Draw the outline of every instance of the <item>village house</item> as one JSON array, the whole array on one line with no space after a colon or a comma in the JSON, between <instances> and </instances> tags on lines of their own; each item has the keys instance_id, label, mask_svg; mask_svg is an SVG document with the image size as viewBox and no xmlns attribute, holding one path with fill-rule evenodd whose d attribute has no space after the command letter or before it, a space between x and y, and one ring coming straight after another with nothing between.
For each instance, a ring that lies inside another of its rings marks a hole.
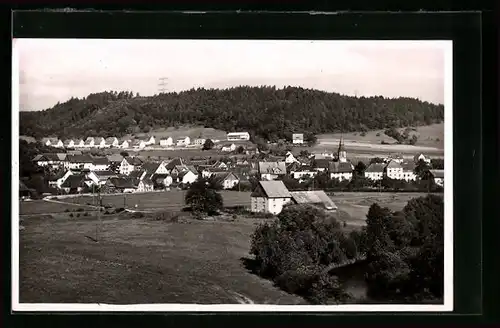
<instances>
[{"instance_id":1,"label":"village house","mask_svg":"<svg viewBox=\"0 0 500 328\"><path fill-rule=\"evenodd\" d=\"M82 154L84 155L73 155L67 156L66 160L65 164L66 163L65 167L68 169L86 169L91 170L93 167L93 160L94 160L91 156L87 154Z\"/></svg>"},{"instance_id":2,"label":"village house","mask_svg":"<svg viewBox=\"0 0 500 328\"><path fill-rule=\"evenodd\" d=\"M73 174L67 177L61 186L61 189L65 191L66 193L71 194L81 193L87 186L86 182L86 178L85 174Z\"/></svg>"},{"instance_id":3,"label":"village house","mask_svg":"<svg viewBox=\"0 0 500 328\"><path fill-rule=\"evenodd\" d=\"M330 163L332 163L333 162L329 159L314 159L312 163L312 166L315 171L320 172L324 172L328 170L329 168Z\"/></svg>"},{"instance_id":4,"label":"village house","mask_svg":"<svg viewBox=\"0 0 500 328\"><path fill-rule=\"evenodd\" d=\"M152 145L156 144L156 140L154 136L147 136L145 140L144 140L146 145Z\"/></svg>"},{"instance_id":5,"label":"village house","mask_svg":"<svg viewBox=\"0 0 500 328\"><path fill-rule=\"evenodd\" d=\"M230 141L231 141L250 140L250 136L248 132L232 132L227 134L227 140Z\"/></svg>"},{"instance_id":6,"label":"village house","mask_svg":"<svg viewBox=\"0 0 500 328\"><path fill-rule=\"evenodd\" d=\"M90 170L93 171L104 171L108 170L110 164L107 157L93 157L92 160L92 167L90 167Z\"/></svg>"},{"instance_id":7,"label":"village house","mask_svg":"<svg viewBox=\"0 0 500 328\"><path fill-rule=\"evenodd\" d=\"M430 158L425 156L424 154L420 153L414 156L414 162L417 163L420 161L423 161L428 164L432 163Z\"/></svg>"},{"instance_id":8,"label":"village house","mask_svg":"<svg viewBox=\"0 0 500 328\"><path fill-rule=\"evenodd\" d=\"M164 138L160 139L160 146L165 147L173 146L173 141L172 137L167 137L169 138Z\"/></svg>"},{"instance_id":9,"label":"village house","mask_svg":"<svg viewBox=\"0 0 500 328\"><path fill-rule=\"evenodd\" d=\"M146 142L143 140L134 140L132 143L132 147L135 149L144 149L146 146Z\"/></svg>"},{"instance_id":10,"label":"village house","mask_svg":"<svg viewBox=\"0 0 500 328\"><path fill-rule=\"evenodd\" d=\"M194 141L194 145L198 147L202 147L204 144L206 140L205 138L196 138Z\"/></svg>"},{"instance_id":11,"label":"village house","mask_svg":"<svg viewBox=\"0 0 500 328\"><path fill-rule=\"evenodd\" d=\"M107 147L112 147L114 148L119 147L119 140L115 137L109 137L105 139L106 148Z\"/></svg>"},{"instance_id":12,"label":"village house","mask_svg":"<svg viewBox=\"0 0 500 328\"><path fill-rule=\"evenodd\" d=\"M74 171L70 170L66 170L66 171L61 170L56 174L47 178L48 182L48 185L53 188L61 189L62 188L62 184L65 182L68 177L74 174Z\"/></svg>"},{"instance_id":13,"label":"village house","mask_svg":"<svg viewBox=\"0 0 500 328\"><path fill-rule=\"evenodd\" d=\"M282 162L259 162L259 172L261 180L274 180L281 176L287 175L286 174L286 165L284 161Z\"/></svg>"},{"instance_id":14,"label":"village house","mask_svg":"<svg viewBox=\"0 0 500 328\"><path fill-rule=\"evenodd\" d=\"M129 149L132 143L132 141L128 139L125 139L120 143L119 148L125 149Z\"/></svg>"},{"instance_id":15,"label":"village house","mask_svg":"<svg viewBox=\"0 0 500 328\"><path fill-rule=\"evenodd\" d=\"M105 190L112 192L125 193L132 193L136 192L138 187L131 178L127 177L119 177L115 178L112 178L108 179L104 186Z\"/></svg>"},{"instance_id":16,"label":"village house","mask_svg":"<svg viewBox=\"0 0 500 328\"><path fill-rule=\"evenodd\" d=\"M119 154L111 154L113 155L108 155L106 156L110 165L118 165L122 162L123 158L123 156Z\"/></svg>"},{"instance_id":17,"label":"village house","mask_svg":"<svg viewBox=\"0 0 500 328\"><path fill-rule=\"evenodd\" d=\"M239 183L239 179L234 173L226 171L227 172L216 172L211 175L211 177L221 184L223 189L230 189L234 187Z\"/></svg>"},{"instance_id":18,"label":"village house","mask_svg":"<svg viewBox=\"0 0 500 328\"><path fill-rule=\"evenodd\" d=\"M141 169L145 171L146 173L146 177L149 178L156 174L168 174L169 170L166 168L166 164L163 162L159 163L144 163Z\"/></svg>"},{"instance_id":19,"label":"village house","mask_svg":"<svg viewBox=\"0 0 500 328\"><path fill-rule=\"evenodd\" d=\"M414 174L415 167L415 163L411 162L404 162L400 164L402 168L402 179L403 179L408 182L411 181L415 181L416 179L417 178L415 172Z\"/></svg>"},{"instance_id":20,"label":"village house","mask_svg":"<svg viewBox=\"0 0 500 328\"><path fill-rule=\"evenodd\" d=\"M201 169L201 176L206 179L210 178L212 175L220 173L226 173L229 171L225 170L219 169L212 167L207 167L209 168L205 168Z\"/></svg>"},{"instance_id":21,"label":"village house","mask_svg":"<svg viewBox=\"0 0 500 328\"><path fill-rule=\"evenodd\" d=\"M75 144L73 140L72 139L69 139L65 140L63 144L64 148L74 148Z\"/></svg>"},{"instance_id":22,"label":"village house","mask_svg":"<svg viewBox=\"0 0 500 328\"><path fill-rule=\"evenodd\" d=\"M41 143L46 146L49 146L58 148L57 145L59 145L60 140L57 138L42 138ZM62 147L65 145L63 144L60 146Z\"/></svg>"},{"instance_id":23,"label":"village house","mask_svg":"<svg viewBox=\"0 0 500 328\"><path fill-rule=\"evenodd\" d=\"M175 158L168 162L165 166L167 170L167 173L171 173L172 170L178 166L184 166L185 164L181 157L180 159L179 157L177 158Z\"/></svg>"},{"instance_id":24,"label":"village house","mask_svg":"<svg viewBox=\"0 0 500 328\"><path fill-rule=\"evenodd\" d=\"M46 166L55 169L60 167L64 165L63 161L62 163L60 157L53 153L45 153L47 154L42 154L35 156L32 161L37 164L37 165L42 167Z\"/></svg>"},{"instance_id":25,"label":"village house","mask_svg":"<svg viewBox=\"0 0 500 328\"><path fill-rule=\"evenodd\" d=\"M137 183L137 187L136 191L139 192L149 192L154 190L153 180L152 182L152 180L148 178L144 178L144 179L138 181Z\"/></svg>"},{"instance_id":26,"label":"village house","mask_svg":"<svg viewBox=\"0 0 500 328\"><path fill-rule=\"evenodd\" d=\"M329 196L322 190L315 190L311 191L296 191L290 192L291 195L292 203L297 204L307 204L316 206L320 208L329 212L336 212L338 208Z\"/></svg>"},{"instance_id":27,"label":"village house","mask_svg":"<svg viewBox=\"0 0 500 328\"><path fill-rule=\"evenodd\" d=\"M72 147L77 148L82 148L86 145L85 144L84 140L80 139L78 139L74 141L74 146Z\"/></svg>"},{"instance_id":28,"label":"village house","mask_svg":"<svg viewBox=\"0 0 500 328\"><path fill-rule=\"evenodd\" d=\"M382 179L384 174L385 164L381 163L371 163L366 169L364 173L364 176L368 179L375 181L381 180Z\"/></svg>"},{"instance_id":29,"label":"village house","mask_svg":"<svg viewBox=\"0 0 500 328\"><path fill-rule=\"evenodd\" d=\"M155 188L159 189L163 189L172 185L173 181L173 179L171 175L167 174L156 174L152 176L151 179L153 182Z\"/></svg>"},{"instance_id":30,"label":"village house","mask_svg":"<svg viewBox=\"0 0 500 328\"><path fill-rule=\"evenodd\" d=\"M388 156L383 160L387 163L392 162L390 161L395 162L400 164L404 161L404 157L400 154L392 154Z\"/></svg>"},{"instance_id":31,"label":"village house","mask_svg":"<svg viewBox=\"0 0 500 328\"><path fill-rule=\"evenodd\" d=\"M136 170L129 173L128 177L134 180L138 180L139 181L145 178L147 174L146 170L145 170L141 168L141 169Z\"/></svg>"},{"instance_id":32,"label":"village house","mask_svg":"<svg viewBox=\"0 0 500 328\"><path fill-rule=\"evenodd\" d=\"M329 166L329 170L330 178L333 179L337 179L340 181L347 180L351 180L353 175L354 167L351 162L330 162Z\"/></svg>"},{"instance_id":33,"label":"village house","mask_svg":"<svg viewBox=\"0 0 500 328\"><path fill-rule=\"evenodd\" d=\"M105 139L101 137L98 137L94 139L94 148L99 148L101 149L106 147L106 143Z\"/></svg>"},{"instance_id":34,"label":"village house","mask_svg":"<svg viewBox=\"0 0 500 328\"><path fill-rule=\"evenodd\" d=\"M87 137L84 143L84 148L93 148L95 143L94 137Z\"/></svg>"},{"instance_id":35,"label":"village house","mask_svg":"<svg viewBox=\"0 0 500 328\"><path fill-rule=\"evenodd\" d=\"M223 152L232 152L236 150L236 145L233 143L229 144L231 143L227 143L222 145L221 150Z\"/></svg>"},{"instance_id":36,"label":"village house","mask_svg":"<svg viewBox=\"0 0 500 328\"><path fill-rule=\"evenodd\" d=\"M444 187L444 170L440 170L434 169L436 170L429 170L429 171L433 178L436 185L443 187Z\"/></svg>"},{"instance_id":37,"label":"village house","mask_svg":"<svg viewBox=\"0 0 500 328\"><path fill-rule=\"evenodd\" d=\"M288 152L287 152L285 156L285 160L284 160L286 164L290 164L295 162L299 162L298 161L290 151Z\"/></svg>"},{"instance_id":38,"label":"village house","mask_svg":"<svg viewBox=\"0 0 500 328\"><path fill-rule=\"evenodd\" d=\"M139 158L135 157L124 157L121 163L120 162L119 170L120 174L124 175L128 175L133 171L137 170L138 168L142 166L142 162Z\"/></svg>"},{"instance_id":39,"label":"village house","mask_svg":"<svg viewBox=\"0 0 500 328\"><path fill-rule=\"evenodd\" d=\"M198 174L194 172L191 170L185 170L176 174L177 180L177 182L184 184L191 184L195 182L198 178Z\"/></svg>"},{"instance_id":40,"label":"village house","mask_svg":"<svg viewBox=\"0 0 500 328\"><path fill-rule=\"evenodd\" d=\"M190 138L187 136L183 137L181 137L177 138L176 142L176 146L180 147L184 147L189 145L190 143Z\"/></svg>"},{"instance_id":41,"label":"village house","mask_svg":"<svg viewBox=\"0 0 500 328\"><path fill-rule=\"evenodd\" d=\"M266 213L279 214L282 210L285 205L291 202L291 197L292 197L290 193L282 181L259 181L258 185L252 193L251 196L251 212L262 212Z\"/></svg>"},{"instance_id":42,"label":"village house","mask_svg":"<svg viewBox=\"0 0 500 328\"><path fill-rule=\"evenodd\" d=\"M403 168L400 163L396 160L392 160L386 165L385 170L385 174L388 178L393 179L403 179Z\"/></svg>"},{"instance_id":43,"label":"village house","mask_svg":"<svg viewBox=\"0 0 500 328\"><path fill-rule=\"evenodd\" d=\"M303 144L304 142L304 135L300 133L294 133L296 134L292 134L292 143L295 144Z\"/></svg>"},{"instance_id":44,"label":"village house","mask_svg":"<svg viewBox=\"0 0 500 328\"><path fill-rule=\"evenodd\" d=\"M105 185L108 179L117 177L119 176L115 173L111 171L91 171L87 173L87 178L91 180L93 184L97 186L101 186Z\"/></svg>"},{"instance_id":45,"label":"village house","mask_svg":"<svg viewBox=\"0 0 500 328\"><path fill-rule=\"evenodd\" d=\"M292 177L297 180L301 181L306 178L311 178L315 177L318 173L318 172L314 170L309 166L303 166L301 165L300 167L290 172Z\"/></svg>"}]
</instances>

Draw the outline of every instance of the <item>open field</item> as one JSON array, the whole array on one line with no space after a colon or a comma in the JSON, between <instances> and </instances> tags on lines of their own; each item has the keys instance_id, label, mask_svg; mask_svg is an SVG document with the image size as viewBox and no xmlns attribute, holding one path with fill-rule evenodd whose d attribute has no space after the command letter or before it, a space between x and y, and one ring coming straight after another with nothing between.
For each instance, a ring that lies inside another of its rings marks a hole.
<instances>
[{"instance_id":1,"label":"open field","mask_svg":"<svg viewBox=\"0 0 500 328\"><path fill-rule=\"evenodd\" d=\"M246 302L278 304L306 304L303 299L284 292L273 286L270 281L262 279L246 270L241 259L248 256L250 236L259 220L238 220L231 222L186 221L181 223L170 223L144 219L114 218L105 217L101 222L97 243L84 236L95 236L97 218L86 218L25 219L20 222L24 228L20 232L20 302L56 303L60 302L124 304L135 303L241 303Z\"/></svg>"},{"instance_id":2,"label":"open field","mask_svg":"<svg viewBox=\"0 0 500 328\"><path fill-rule=\"evenodd\" d=\"M24 201L20 203L20 215L34 215L38 214L59 213L65 212L66 210L70 211L74 211L80 208L84 208L86 210L91 208L87 206L81 206L77 204L71 205L73 204L65 204L50 202L43 200L32 200L30 201Z\"/></svg>"},{"instance_id":3,"label":"open field","mask_svg":"<svg viewBox=\"0 0 500 328\"><path fill-rule=\"evenodd\" d=\"M426 126L416 127L412 134L416 134L419 138L417 144L413 146L409 145L381 145L382 140L391 144L395 140L389 137L384 134L384 130L380 130L368 131L364 137L359 132L347 133L343 134L345 145L349 153L359 153L363 151L370 153L375 152L384 151L408 153L412 152L438 153L444 152L444 123ZM341 135L339 132L334 134L328 134L318 135L318 145L315 147L321 148L338 146Z\"/></svg>"},{"instance_id":4,"label":"open field","mask_svg":"<svg viewBox=\"0 0 500 328\"><path fill-rule=\"evenodd\" d=\"M109 195L103 196L103 206L108 204L117 207L134 208L137 204L137 210L180 210L185 207L184 199L185 197L186 191L173 190L173 191L133 194L125 194ZM225 191L221 191L224 202L224 206L250 206L250 192ZM63 201L79 204L92 204L92 196L81 196L83 197L68 198Z\"/></svg>"}]
</instances>

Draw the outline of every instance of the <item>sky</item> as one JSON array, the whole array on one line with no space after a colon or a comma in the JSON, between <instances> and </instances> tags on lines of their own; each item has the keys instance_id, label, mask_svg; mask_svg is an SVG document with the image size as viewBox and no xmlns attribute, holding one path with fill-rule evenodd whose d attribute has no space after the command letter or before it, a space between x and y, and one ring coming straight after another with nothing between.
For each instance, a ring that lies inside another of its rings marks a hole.
<instances>
[{"instance_id":1,"label":"sky","mask_svg":"<svg viewBox=\"0 0 500 328\"><path fill-rule=\"evenodd\" d=\"M161 40L47 39L15 39L13 54L19 58L19 82L20 110L42 110L73 97L84 97L91 93L114 90L119 91L128 90L146 97L159 93L160 78L167 77L167 91L180 91L198 87L211 88L222 88L246 85L298 86L343 94L360 96L411 97L435 103L444 103L444 77L445 56L444 43L437 41L326 41L228 40Z\"/></svg>"}]
</instances>

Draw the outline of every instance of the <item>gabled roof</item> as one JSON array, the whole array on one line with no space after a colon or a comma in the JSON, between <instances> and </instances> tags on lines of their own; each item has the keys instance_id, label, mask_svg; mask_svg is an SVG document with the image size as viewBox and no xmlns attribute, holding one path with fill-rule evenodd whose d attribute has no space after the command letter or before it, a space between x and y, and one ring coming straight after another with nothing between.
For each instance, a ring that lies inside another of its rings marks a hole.
<instances>
[{"instance_id":1,"label":"gabled roof","mask_svg":"<svg viewBox=\"0 0 500 328\"><path fill-rule=\"evenodd\" d=\"M175 158L166 165L166 167L168 170L172 170L173 169L177 166L180 165L184 165L184 164L181 158Z\"/></svg>"},{"instance_id":2,"label":"gabled roof","mask_svg":"<svg viewBox=\"0 0 500 328\"><path fill-rule=\"evenodd\" d=\"M116 141L114 140L119 140L115 137L109 137L105 139L106 144L107 143L112 143Z\"/></svg>"},{"instance_id":3,"label":"gabled roof","mask_svg":"<svg viewBox=\"0 0 500 328\"><path fill-rule=\"evenodd\" d=\"M108 158L106 157L93 157L92 162L95 165L108 165L109 163Z\"/></svg>"},{"instance_id":4,"label":"gabled roof","mask_svg":"<svg viewBox=\"0 0 500 328\"><path fill-rule=\"evenodd\" d=\"M333 210L337 209L337 207L330 197L322 190L315 190L313 191L298 191L290 192L292 199L298 204L320 204L324 206L328 210Z\"/></svg>"},{"instance_id":5,"label":"gabled roof","mask_svg":"<svg viewBox=\"0 0 500 328\"><path fill-rule=\"evenodd\" d=\"M292 133L292 138L295 139L303 139L303 133L294 133L293 135Z\"/></svg>"},{"instance_id":6,"label":"gabled roof","mask_svg":"<svg viewBox=\"0 0 500 328\"><path fill-rule=\"evenodd\" d=\"M20 180L19 183L19 191L29 191L29 187L28 189L27 187L24 183L24 182Z\"/></svg>"},{"instance_id":7,"label":"gabled roof","mask_svg":"<svg viewBox=\"0 0 500 328\"><path fill-rule=\"evenodd\" d=\"M142 140L134 140L132 143L133 146L141 146L139 145L144 144L146 143Z\"/></svg>"},{"instance_id":8,"label":"gabled roof","mask_svg":"<svg viewBox=\"0 0 500 328\"><path fill-rule=\"evenodd\" d=\"M114 163L112 162L116 163L120 163L123 159L123 156L122 156L118 154L111 154L113 155L108 155L107 158L109 162Z\"/></svg>"},{"instance_id":9,"label":"gabled roof","mask_svg":"<svg viewBox=\"0 0 500 328\"><path fill-rule=\"evenodd\" d=\"M162 181L168 177L170 175L168 174L154 174L151 176L151 180L154 181L160 181L158 180Z\"/></svg>"},{"instance_id":10,"label":"gabled roof","mask_svg":"<svg viewBox=\"0 0 500 328\"><path fill-rule=\"evenodd\" d=\"M401 163L401 165L402 169L403 167L403 171L409 171L413 172L415 168L415 163L413 162L405 162Z\"/></svg>"},{"instance_id":11,"label":"gabled roof","mask_svg":"<svg viewBox=\"0 0 500 328\"><path fill-rule=\"evenodd\" d=\"M290 198L291 194L290 193L282 181L259 181L259 184L256 189L251 195L251 197L258 197L265 196L268 198ZM265 195L260 195L262 191Z\"/></svg>"},{"instance_id":12,"label":"gabled roof","mask_svg":"<svg viewBox=\"0 0 500 328\"><path fill-rule=\"evenodd\" d=\"M137 170L130 172L129 176L127 177L134 179L140 179L145 172L146 174L146 171L141 169L142 170Z\"/></svg>"},{"instance_id":13,"label":"gabled roof","mask_svg":"<svg viewBox=\"0 0 500 328\"><path fill-rule=\"evenodd\" d=\"M159 140L164 140L173 139L173 138L169 136L170 137L164 137Z\"/></svg>"},{"instance_id":14,"label":"gabled roof","mask_svg":"<svg viewBox=\"0 0 500 328\"><path fill-rule=\"evenodd\" d=\"M36 161L60 161L60 159L58 155L53 153L43 153L45 154L38 155L32 160Z\"/></svg>"},{"instance_id":15,"label":"gabled roof","mask_svg":"<svg viewBox=\"0 0 500 328\"><path fill-rule=\"evenodd\" d=\"M366 168L365 172L382 173L383 173L384 170L386 165L382 163L372 163Z\"/></svg>"},{"instance_id":16,"label":"gabled roof","mask_svg":"<svg viewBox=\"0 0 500 328\"><path fill-rule=\"evenodd\" d=\"M128 156L123 158L131 165L135 166L139 166L143 164L143 162L137 157L132 157Z\"/></svg>"},{"instance_id":17,"label":"gabled roof","mask_svg":"<svg viewBox=\"0 0 500 328\"><path fill-rule=\"evenodd\" d=\"M67 161L71 163L93 163L93 161L94 159L90 156L86 154L81 154L83 155L71 155L67 156Z\"/></svg>"},{"instance_id":18,"label":"gabled roof","mask_svg":"<svg viewBox=\"0 0 500 328\"><path fill-rule=\"evenodd\" d=\"M183 141L187 138L190 138L186 136L180 136L182 137L177 137L177 139L175 140L179 141Z\"/></svg>"},{"instance_id":19,"label":"gabled roof","mask_svg":"<svg viewBox=\"0 0 500 328\"><path fill-rule=\"evenodd\" d=\"M125 188L136 188L137 186L135 183L134 179L133 179L126 177L117 178L119 177L115 178L111 178L107 181L111 184L116 188L124 189Z\"/></svg>"},{"instance_id":20,"label":"gabled roof","mask_svg":"<svg viewBox=\"0 0 500 328\"><path fill-rule=\"evenodd\" d=\"M349 162L330 162L329 168L329 172L332 173L351 173L354 169L353 165Z\"/></svg>"},{"instance_id":21,"label":"gabled roof","mask_svg":"<svg viewBox=\"0 0 500 328\"><path fill-rule=\"evenodd\" d=\"M64 182L61 187L66 188L74 188L83 187L85 179L86 179L85 175L79 174L72 174L74 175L70 175Z\"/></svg>"},{"instance_id":22,"label":"gabled roof","mask_svg":"<svg viewBox=\"0 0 500 328\"><path fill-rule=\"evenodd\" d=\"M226 172L214 172L212 175L213 178L217 180L222 181L226 180L232 177L234 181L234 179L238 180L238 178L234 173L229 171L224 171Z\"/></svg>"},{"instance_id":23,"label":"gabled roof","mask_svg":"<svg viewBox=\"0 0 500 328\"><path fill-rule=\"evenodd\" d=\"M286 174L286 163L284 162L259 162L259 173L262 174Z\"/></svg>"},{"instance_id":24,"label":"gabled roof","mask_svg":"<svg viewBox=\"0 0 500 328\"><path fill-rule=\"evenodd\" d=\"M419 153L415 155L414 158L413 158L416 163L418 161L420 156L423 156L425 159L426 157L423 153Z\"/></svg>"},{"instance_id":25,"label":"gabled roof","mask_svg":"<svg viewBox=\"0 0 500 328\"><path fill-rule=\"evenodd\" d=\"M158 169L160 165L160 163L153 163L149 162L143 164L142 169L143 170L147 173L146 174L150 176L154 174Z\"/></svg>"},{"instance_id":26,"label":"gabled roof","mask_svg":"<svg viewBox=\"0 0 500 328\"><path fill-rule=\"evenodd\" d=\"M68 172L66 171L59 171L54 175L52 175L47 178L48 181L55 181L63 177L64 177L64 175Z\"/></svg>"},{"instance_id":27,"label":"gabled roof","mask_svg":"<svg viewBox=\"0 0 500 328\"><path fill-rule=\"evenodd\" d=\"M72 142L74 141L72 139L68 139L66 140L62 143L66 146L67 146Z\"/></svg>"},{"instance_id":28,"label":"gabled roof","mask_svg":"<svg viewBox=\"0 0 500 328\"><path fill-rule=\"evenodd\" d=\"M92 137L87 137L85 141L85 142L92 141L96 138Z\"/></svg>"},{"instance_id":29,"label":"gabled roof","mask_svg":"<svg viewBox=\"0 0 500 328\"><path fill-rule=\"evenodd\" d=\"M118 176L115 172L107 170L103 170L105 171L93 171L94 174L99 177L116 177Z\"/></svg>"},{"instance_id":30,"label":"gabled roof","mask_svg":"<svg viewBox=\"0 0 500 328\"><path fill-rule=\"evenodd\" d=\"M221 146L223 147L231 147L231 146L236 144L233 143L226 143Z\"/></svg>"},{"instance_id":31,"label":"gabled roof","mask_svg":"<svg viewBox=\"0 0 500 328\"><path fill-rule=\"evenodd\" d=\"M386 168L402 168L401 164L400 164L397 162L393 160L392 160L387 164Z\"/></svg>"},{"instance_id":32,"label":"gabled roof","mask_svg":"<svg viewBox=\"0 0 500 328\"><path fill-rule=\"evenodd\" d=\"M82 152L78 150L68 150L67 152L67 156L70 155L82 155Z\"/></svg>"},{"instance_id":33,"label":"gabled roof","mask_svg":"<svg viewBox=\"0 0 500 328\"><path fill-rule=\"evenodd\" d=\"M44 159L44 155L43 154L39 154L35 156L32 160L33 161L37 161L42 160Z\"/></svg>"},{"instance_id":34,"label":"gabled roof","mask_svg":"<svg viewBox=\"0 0 500 328\"><path fill-rule=\"evenodd\" d=\"M437 170L429 170L429 171L434 177L435 178L444 178L444 170L440 169L442 170L435 169Z\"/></svg>"},{"instance_id":35,"label":"gabled roof","mask_svg":"<svg viewBox=\"0 0 500 328\"><path fill-rule=\"evenodd\" d=\"M105 142L104 138L100 137L96 137L98 138L95 138L94 143L97 144L101 144L104 140Z\"/></svg>"},{"instance_id":36,"label":"gabled roof","mask_svg":"<svg viewBox=\"0 0 500 328\"><path fill-rule=\"evenodd\" d=\"M321 168L328 169L330 164L333 162L329 159L315 159L314 162L314 166L317 168Z\"/></svg>"}]
</instances>

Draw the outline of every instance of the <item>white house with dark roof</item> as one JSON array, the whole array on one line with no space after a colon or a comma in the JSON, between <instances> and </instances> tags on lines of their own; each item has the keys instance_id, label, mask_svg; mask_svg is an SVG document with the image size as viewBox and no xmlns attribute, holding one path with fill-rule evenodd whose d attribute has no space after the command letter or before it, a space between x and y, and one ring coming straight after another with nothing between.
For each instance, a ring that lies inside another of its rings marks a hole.
<instances>
[{"instance_id":1,"label":"white house with dark roof","mask_svg":"<svg viewBox=\"0 0 500 328\"><path fill-rule=\"evenodd\" d=\"M111 147L115 148L119 146L119 140L115 137L109 137L105 139L106 148L107 147Z\"/></svg>"},{"instance_id":2,"label":"white house with dark roof","mask_svg":"<svg viewBox=\"0 0 500 328\"><path fill-rule=\"evenodd\" d=\"M286 165L284 161L282 162L259 162L258 164L258 168L261 180L266 180L268 181L277 179L278 177L286 175L287 171L286 170Z\"/></svg>"},{"instance_id":3,"label":"white house with dark roof","mask_svg":"<svg viewBox=\"0 0 500 328\"><path fill-rule=\"evenodd\" d=\"M100 186L105 185L108 179L118 177L117 174L111 171L89 171L91 172L87 173L87 178L91 180L94 184Z\"/></svg>"},{"instance_id":4,"label":"white house with dark roof","mask_svg":"<svg viewBox=\"0 0 500 328\"><path fill-rule=\"evenodd\" d=\"M94 147L95 141L94 137L87 137L84 143L84 147L86 148L90 148Z\"/></svg>"},{"instance_id":5,"label":"white house with dark roof","mask_svg":"<svg viewBox=\"0 0 500 328\"><path fill-rule=\"evenodd\" d=\"M205 138L196 138L194 141L194 145L198 147L202 147L204 144L206 140Z\"/></svg>"},{"instance_id":6,"label":"white house with dark roof","mask_svg":"<svg viewBox=\"0 0 500 328\"><path fill-rule=\"evenodd\" d=\"M304 142L304 135L301 133L296 133L292 134L292 143L295 144L303 144Z\"/></svg>"},{"instance_id":7,"label":"white house with dark roof","mask_svg":"<svg viewBox=\"0 0 500 328\"><path fill-rule=\"evenodd\" d=\"M74 148L75 145L74 140L70 139L68 139L63 142L64 148Z\"/></svg>"},{"instance_id":8,"label":"white house with dark roof","mask_svg":"<svg viewBox=\"0 0 500 328\"><path fill-rule=\"evenodd\" d=\"M94 159L89 155L85 154L81 155L71 155L67 156L65 163L66 163L66 168L71 169L86 169L90 170L92 169L94 164L93 163Z\"/></svg>"},{"instance_id":9,"label":"white house with dark roof","mask_svg":"<svg viewBox=\"0 0 500 328\"><path fill-rule=\"evenodd\" d=\"M233 143L227 143L222 145L221 150L223 152L232 152L236 150L236 145Z\"/></svg>"},{"instance_id":10,"label":"white house with dark roof","mask_svg":"<svg viewBox=\"0 0 500 328\"><path fill-rule=\"evenodd\" d=\"M421 160L429 164L430 164L431 160L430 158L425 156L425 155L421 153L414 155L414 162L417 163Z\"/></svg>"},{"instance_id":11,"label":"white house with dark roof","mask_svg":"<svg viewBox=\"0 0 500 328\"><path fill-rule=\"evenodd\" d=\"M299 162L292 153L293 152L288 151L285 156L285 160L284 160L286 164L290 164L295 162Z\"/></svg>"},{"instance_id":12,"label":"white house with dark roof","mask_svg":"<svg viewBox=\"0 0 500 328\"><path fill-rule=\"evenodd\" d=\"M406 181L415 181L417 177L415 173L414 174L415 167L415 163L413 162L403 162L400 164L403 170L402 171L402 179L404 179Z\"/></svg>"},{"instance_id":13,"label":"white house with dark roof","mask_svg":"<svg viewBox=\"0 0 500 328\"><path fill-rule=\"evenodd\" d=\"M159 141L160 146L165 147L169 147L174 145L173 138L171 137L166 137L168 138L164 138L160 139L160 143Z\"/></svg>"},{"instance_id":14,"label":"white house with dark roof","mask_svg":"<svg viewBox=\"0 0 500 328\"><path fill-rule=\"evenodd\" d=\"M234 187L239 183L239 179L234 173L227 171L223 172L216 172L211 175L211 178L215 179L217 181L222 185L223 189L230 189Z\"/></svg>"},{"instance_id":15,"label":"white house with dark roof","mask_svg":"<svg viewBox=\"0 0 500 328\"><path fill-rule=\"evenodd\" d=\"M124 149L129 149L132 143L133 142L129 139L123 139L119 144L119 148Z\"/></svg>"},{"instance_id":16,"label":"white house with dark roof","mask_svg":"<svg viewBox=\"0 0 500 328\"><path fill-rule=\"evenodd\" d=\"M258 212L271 213L276 215L280 213L285 205L291 202L292 197L290 193L282 181L260 181L258 185L251 195L251 212Z\"/></svg>"},{"instance_id":17,"label":"white house with dark roof","mask_svg":"<svg viewBox=\"0 0 500 328\"><path fill-rule=\"evenodd\" d=\"M437 169L433 170L429 170L430 174L433 176L434 182L438 185L442 187L444 187L444 170L440 170Z\"/></svg>"},{"instance_id":18,"label":"white house with dark roof","mask_svg":"<svg viewBox=\"0 0 500 328\"><path fill-rule=\"evenodd\" d=\"M392 160L386 165L385 169L385 173L389 179L403 179L403 168L400 163L396 160Z\"/></svg>"},{"instance_id":19,"label":"white house with dark roof","mask_svg":"<svg viewBox=\"0 0 500 328\"><path fill-rule=\"evenodd\" d=\"M250 134L247 132L231 132L227 134L227 140L230 141L237 141L246 140L250 140Z\"/></svg>"},{"instance_id":20,"label":"white house with dark roof","mask_svg":"<svg viewBox=\"0 0 500 328\"><path fill-rule=\"evenodd\" d=\"M106 143L105 139L101 137L98 137L94 139L94 146L92 147L97 148L104 148L106 147Z\"/></svg>"},{"instance_id":21,"label":"white house with dark roof","mask_svg":"<svg viewBox=\"0 0 500 328\"><path fill-rule=\"evenodd\" d=\"M146 145L153 145L157 142L156 141L155 137L151 135L152 136L147 136L144 140Z\"/></svg>"},{"instance_id":22,"label":"white house with dark roof","mask_svg":"<svg viewBox=\"0 0 500 328\"><path fill-rule=\"evenodd\" d=\"M108 158L106 157L93 157L92 160L92 167L89 169L92 171L104 171L108 170L110 164Z\"/></svg>"},{"instance_id":23,"label":"white house with dark roof","mask_svg":"<svg viewBox=\"0 0 500 328\"><path fill-rule=\"evenodd\" d=\"M181 147L187 146L189 145L191 141L189 136L185 136L177 138L176 142L176 146Z\"/></svg>"},{"instance_id":24,"label":"white house with dark roof","mask_svg":"<svg viewBox=\"0 0 500 328\"><path fill-rule=\"evenodd\" d=\"M333 179L337 179L341 181L346 180L351 180L353 175L354 167L351 162L330 162L329 165L329 170L330 178Z\"/></svg>"},{"instance_id":25,"label":"white house with dark roof","mask_svg":"<svg viewBox=\"0 0 500 328\"><path fill-rule=\"evenodd\" d=\"M86 145L85 144L84 140L80 139L76 139L78 140L74 140L74 148L82 148Z\"/></svg>"},{"instance_id":26,"label":"white house with dark roof","mask_svg":"<svg viewBox=\"0 0 500 328\"><path fill-rule=\"evenodd\" d=\"M132 143L132 148L137 149L144 149L146 146L147 145L145 141L143 140L134 140Z\"/></svg>"},{"instance_id":27,"label":"white house with dark roof","mask_svg":"<svg viewBox=\"0 0 500 328\"><path fill-rule=\"evenodd\" d=\"M364 173L364 176L368 179L370 179L374 181L377 181L382 179L384 174L385 164L381 163L371 163L366 169Z\"/></svg>"},{"instance_id":28,"label":"white house with dark roof","mask_svg":"<svg viewBox=\"0 0 500 328\"><path fill-rule=\"evenodd\" d=\"M314 170L309 166L307 166L301 165L301 166L291 171L290 172L293 178L298 180L301 181L306 178L309 177L315 177L318 173L318 172Z\"/></svg>"},{"instance_id":29,"label":"white house with dark roof","mask_svg":"<svg viewBox=\"0 0 500 328\"><path fill-rule=\"evenodd\" d=\"M119 169L120 174L125 175L129 175L132 171L136 170L141 167L143 163L142 162L139 158L135 157L125 157L120 164Z\"/></svg>"}]
</instances>

